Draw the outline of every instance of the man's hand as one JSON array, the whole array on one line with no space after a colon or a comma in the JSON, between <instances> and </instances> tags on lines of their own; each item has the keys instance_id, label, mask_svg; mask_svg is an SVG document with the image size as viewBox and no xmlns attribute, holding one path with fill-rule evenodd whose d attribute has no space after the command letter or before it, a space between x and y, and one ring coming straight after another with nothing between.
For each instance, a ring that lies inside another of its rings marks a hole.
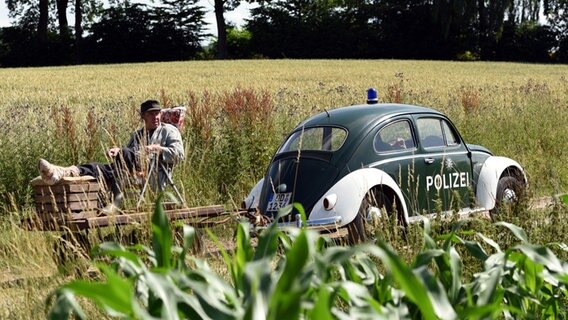
<instances>
[{"instance_id":1,"label":"man's hand","mask_svg":"<svg viewBox=\"0 0 568 320\"><path fill-rule=\"evenodd\" d=\"M394 147L401 149L406 149L405 139L398 137L395 141L391 143L391 146Z\"/></svg>"},{"instance_id":2,"label":"man's hand","mask_svg":"<svg viewBox=\"0 0 568 320\"><path fill-rule=\"evenodd\" d=\"M157 154L163 151L164 148L158 144L150 144L152 145L147 145L145 148L146 152L150 153L154 153Z\"/></svg>"},{"instance_id":3,"label":"man's hand","mask_svg":"<svg viewBox=\"0 0 568 320\"><path fill-rule=\"evenodd\" d=\"M107 151L107 155L112 158L117 156L119 153L121 149L117 147L114 147L112 148Z\"/></svg>"}]
</instances>

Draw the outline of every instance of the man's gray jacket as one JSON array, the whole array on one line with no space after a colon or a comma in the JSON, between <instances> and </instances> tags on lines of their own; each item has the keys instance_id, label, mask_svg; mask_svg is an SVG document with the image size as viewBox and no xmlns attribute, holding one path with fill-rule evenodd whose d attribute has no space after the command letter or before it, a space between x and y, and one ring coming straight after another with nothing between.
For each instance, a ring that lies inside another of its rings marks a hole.
<instances>
[{"instance_id":1,"label":"man's gray jacket","mask_svg":"<svg viewBox=\"0 0 568 320\"><path fill-rule=\"evenodd\" d=\"M141 166L142 170L146 172L152 169L148 176L149 180L149 184L153 190L158 192L164 190L168 183L168 179L171 178L173 167L184 159L184 148L180 132L175 126L165 123L161 123L159 127L154 130L150 137L146 140L147 132L144 128L135 131L132 135L127 147L135 151L137 161ZM151 154L147 154L144 150L145 145L158 144L165 148L159 155Z\"/></svg>"}]
</instances>

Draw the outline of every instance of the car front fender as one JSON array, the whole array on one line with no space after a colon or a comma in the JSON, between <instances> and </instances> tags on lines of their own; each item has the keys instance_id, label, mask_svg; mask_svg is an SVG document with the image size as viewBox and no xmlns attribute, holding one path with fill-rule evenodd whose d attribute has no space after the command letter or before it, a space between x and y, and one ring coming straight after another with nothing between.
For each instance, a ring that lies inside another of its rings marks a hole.
<instances>
[{"instance_id":1,"label":"car front fender","mask_svg":"<svg viewBox=\"0 0 568 320\"><path fill-rule=\"evenodd\" d=\"M385 172L381 170L373 168L363 168L350 173L339 181L331 188L318 200L309 215L308 221L311 220L331 218L337 216L341 217L340 227L351 223L358 213L362 201L369 190L376 186L382 185L387 186L393 190L401 203L405 220L408 221L408 214L401 190L395 181ZM335 206L330 210L325 210L323 206L324 198L335 194L337 200Z\"/></svg>"},{"instance_id":2,"label":"car front fender","mask_svg":"<svg viewBox=\"0 0 568 320\"><path fill-rule=\"evenodd\" d=\"M260 179L243 201L244 208L242 208L248 211L253 211L258 207L261 193L264 182L264 178Z\"/></svg>"},{"instance_id":3,"label":"car front fender","mask_svg":"<svg viewBox=\"0 0 568 320\"><path fill-rule=\"evenodd\" d=\"M522 173L525 185L527 181L525 173L520 164L513 160L505 157L493 156L487 158L481 169L477 183L476 190L476 196L478 205L488 210L492 210L495 206L496 202L497 186L503 172L509 168L516 168Z\"/></svg>"}]
</instances>

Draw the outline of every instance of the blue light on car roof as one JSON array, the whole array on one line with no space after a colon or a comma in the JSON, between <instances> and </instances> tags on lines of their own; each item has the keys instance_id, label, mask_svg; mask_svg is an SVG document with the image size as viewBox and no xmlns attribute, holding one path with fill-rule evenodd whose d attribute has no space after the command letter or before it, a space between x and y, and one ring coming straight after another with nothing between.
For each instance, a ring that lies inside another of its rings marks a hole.
<instances>
[{"instance_id":1,"label":"blue light on car roof","mask_svg":"<svg viewBox=\"0 0 568 320\"><path fill-rule=\"evenodd\" d=\"M367 91L367 103L369 104L373 104L378 103L378 97L377 90L374 88L369 88Z\"/></svg>"}]
</instances>

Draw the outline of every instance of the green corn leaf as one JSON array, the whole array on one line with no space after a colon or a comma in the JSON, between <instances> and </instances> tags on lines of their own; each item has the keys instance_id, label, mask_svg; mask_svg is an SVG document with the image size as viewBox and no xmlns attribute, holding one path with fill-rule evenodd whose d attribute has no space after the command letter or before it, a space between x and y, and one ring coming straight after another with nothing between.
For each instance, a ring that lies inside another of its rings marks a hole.
<instances>
[{"instance_id":1,"label":"green corn leaf","mask_svg":"<svg viewBox=\"0 0 568 320\"><path fill-rule=\"evenodd\" d=\"M537 263L541 264L545 267L552 272L560 274L566 273L560 261L548 247L542 246L533 245L525 244L515 246L515 249L517 249L524 253L528 258Z\"/></svg>"},{"instance_id":2,"label":"green corn leaf","mask_svg":"<svg viewBox=\"0 0 568 320\"><path fill-rule=\"evenodd\" d=\"M524 243L529 243L528 238L526 232L522 229L517 226L510 223L505 222L501 221L502 222L498 222L494 225L503 226L507 228L520 240Z\"/></svg>"},{"instance_id":3,"label":"green corn leaf","mask_svg":"<svg viewBox=\"0 0 568 320\"><path fill-rule=\"evenodd\" d=\"M373 287L375 291L373 295L374 299L379 303L384 306L388 303L393 303L391 302L397 303L393 294L393 280L391 275L392 274L388 273L377 278Z\"/></svg>"},{"instance_id":4,"label":"green corn leaf","mask_svg":"<svg viewBox=\"0 0 568 320\"><path fill-rule=\"evenodd\" d=\"M502 251L499 245L493 240L487 237L480 233L477 233L477 237L478 236L486 243L492 247L498 252L500 252Z\"/></svg>"},{"instance_id":5,"label":"green corn leaf","mask_svg":"<svg viewBox=\"0 0 568 320\"><path fill-rule=\"evenodd\" d=\"M225 248L214 233L209 229L206 229L207 232L209 236L213 241L219 250L227 267L229 270L231 275L231 279L234 281L238 281L237 276L233 267L232 259L227 252Z\"/></svg>"},{"instance_id":6,"label":"green corn leaf","mask_svg":"<svg viewBox=\"0 0 568 320\"><path fill-rule=\"evenodd\" d=\"M457 236L457 232L461 229L466 222L465 220L461 220L463 221L459 221L452 226L452 231L444 237L444 243L442 247L443 250L447 251L453 243L462 243L461 239Z\"/></svg>"},{"instance_id":7,"label":"green corn leaf","mask_svg":"<svg viewBox=\"0 0 568 320\"><path fill-rule=\"evenodd\" d=\"M63 289L71 292L75 295L84 297L93 301L111 315L118 316L132 316L133 312L134 286L132 282L122 278L110 268L104 265L99 265L99 267L106 277L106 282L101 283L89 282L82 280L78 280L70 283L62 287Z\"/></svg>"},{"instance_id":8,"label":"green corn leaf","mask_svg":"<svg viewBox=\"0 0 568 320\"><path fill-rule=\"evenodd\" d=\"M193 244L195 240L196 235L197 236L195 228L192 227L187 225L183 225L182 227L183 237L183 247L178 259L177 265L179 268L186 269L186 264L185 260L186 256Z\"/></svg>"},{"instance_id":9,"label":"green corn leaf","mask_svg":"<svg viewBox=\"0 0 568 320\"><path fill-rule=\"evenodd\" d=\"M86 319L86 316L71 290L66 289L58 289L55 295L55 301L53 306L48 315L48 319L53 320L69 319L72 314L78 319ZM48 301L49 300L52 296L48 297ZM46 304L50 304L47 301Z\"/></svg>"},{"instance_id":10,"label":"green corn leaf","mask_svg":"<svg viewBox=\"0 0 568 320\"><path fill-rule=\"evenodd\" d=\"M201 318L223 319L232 318L238 318L244 314L244 309L241 302L242 300L237 294L232 286L227 283L211 270L206 268L193 270L189 274L177 273L170 276L174 277L176 287L172 287L172 291L182 298L190 303L191 310L199 313L203 312L209 316ZM189 299L186 292L192 292Z\"/></svg>"},{"instance_id":11,"label":"green corn leaf","mask_svg":"<svg viewBox=\"0 0 568 320\"><path fill-rule=\"evenodd\" d=\"M302 230L297 236L290 249L286 254L286 258L284 268L276 285L275 290L270 302L270 314L269 318L274 319L295 319L299 317L301 299L304 288L309 283L302 283L299 276L302 275L303 268L311 257L312 253L313 240L309 231Z\"/></svg>"},{"instance_id":12,"label":"green corn leaf","mask_svg":"<svg viewBox=\"0 0 568 320\"><path fill-rule=\"evenodd\" d=\"M279 275L278 271L273 271L271 265L271 258L264 258L266 259L256 260L248 263L245 270L246 284L243 294L246 299L246 314L245 319L266 319L268 312L269 302L274 290L275 282Z\"/></svg>"},{"instance_id":13,"label":"green corn leaf","mask_svg":"<svg viewBox=\"0 0 568 320\"><path fill-rule=\"evenodd\" d=\"M430 234L425 231L424 231L423 235L424 239L424 246L423 244L424 249L430 249L428 250L438 249L438 247L436 243L432 237L431 238ZM424 229L426 230L430 228L429 221L427 224L425 221L425 227L427 226L429 227Z\"/></svg>"},{"instance_id":14,"label":"green corn leaf","mask_svg":"<svg viewBox=\"0 0 568 320\"><path fill-rule=\"evenodd\" d=\"M350 261L346 261L341 264L342 267L340 272L342 275L342 279L345 280L352 281L356 283L362 283L362 278L357 269Z\"/></svg>"},{"instance_id":15,"label":"green corn leaf","mask_svg":"<svg viewBox=\"0 0 568 320\"><path fill-rule=\"evenodd\" d=\"M478 306L482 306L490 304L497 302L498 292L497 288L500 282L502 273L503 273L502 266L495 266L490 269L484 272L476 274L477 280L479 284L478 289L475 293L478 297L476 304Z\"/></svg>"},{"instance_id":16,"label":"green corn leaf","mask_svg":"<svg viewBox=\"0 0 568 320\"><path fill-rule=\"evenodd\" d=\"M485 261L488 257L488 255L478 242L474 241L463 241L463 243L466 248L472 256L482 261Z\"/></svg>"},{"instance_id":17,"label":"green corn leaf","mask_svg":"<svg viewBox=\"0 0 568 320\"><path fill-rule=\"evenodd\" d=\"M540 287L542 284L542 278L540 275L542 274L543 266L536 263L530 259L523 259L521 268L524 272L523 277L524 281L524 285L529 292L535 295L540 291Z\"/></svg>"},{"instance_id":18,"label":"green corn leaf","mask_svg":"<svg viewBox=\"0 0 568 320\"><path fill-rule=\"evenodd\" d=\"M339 273L342 274L343 272L341 265L346 261L350 261L349 260L353 253L349 249L351 247L337 246L333 246L314 256L314 267L316 272L319 276L322 282L327 282L331 275L329 271L332 264L339 266Z\"/></svg>"},{"instance_id":19,"label":"green corn leaf","mask_svg":"<svg viewBox=\"0 0 568 320\"><path fill-rule=\"evenodd\" d=\"M421 316L425 319L451 319L455 318L455 313L447 301L442 298L435 300L438 296L431 298L428 291L432 285L431 283L423 283L421 279L398 257L386 243L380 242L377 247L369 247L370 252L381 259L400 286L405 295L421 310Z\"/></svg>"},{"instance_id":20,"label":"green corn leaf","mask_svg":"<svg viewBox=\"0 0 568 320\"><path fill-rule=\"evenodd\" d=\"M97 246L93 251L95 255L108 255L117 258L122 258L128 261L138 267L142 265L139 257L136 253L128 251L124 247L117 243L113 242L104 242Z\"/></svg>"},{"instance_id":21,"label":"green corn leaf","mask_svg":"<svg viewBox=\"0 0 568 320\"><path fill-rule=\"evenodd\" d=\"M486 305L475 306L466 308L459 312L458 319L495 319L498 314L502 312L502 308L501 307L502 303L500 301L495 303Z\"/></svg>"},{"instance_id":22,"label":"green corn leaf","mask_svg":"<svg viewBox=\"0 0 568 320\"><path fill-rule=\"evenodd\" d=\"M272 223L267 229L262 232L258 238L258 243L254 255L253 260L257 260L262 259L266 257L270 257L274 256L278 248L279 239L282 231L279 229L276 223Z\"/></svg>"},{"instance_id":23,"label":"green corn leaf","mask_svg":"<svg viewBox=\"0 0 568 320\"><path fill-rule=\"evenodd\" d=\"M262 295L255 292L249 296L249 302L246 307L246 311L243 320L261 320L266 319L267 313L267 305L266 301Z\"/></svg>"},{"instance_id":24,"label":"green corn leaf","mask_svg":"<svg viewBox=\"0 0 568 320\"><path fill-rule=\"evenodd\" d=\"M361 282L364 286L373 287L376 283L384 280L377 268L376 262L370 259L368 255L359 254L354 256L355 262L360 270L364 277Z\"/></svg>"},{"instance_id":25,"label":"green corn leaf","mask_svg":"<svg viewBox=\"0 0 568 320\"><path fill-rule=\"evenodd\" d=\"M367 308L370 306L369 303L374 300L369 294L369 292L366 287L360 284L350 281L343 281L341 282L333 283L329 284L336 289L335 290L340 298L351 307L362 308Z\"/></svg>"},{"instance_id":26,"label":"green corn leaf","mask_svg":"<svg viewBox=\"0 0 568 320\"><path fill-rule=\"evenodd\" d=\"M427 267L421 267L413 271L418 277L426 289L426 292L432 304L438 318L443 319L456 319L457 315L455 311L449 301L447 296L446 291L442 285L430 272Z\"/></svg>"},{"instance_id":27,"label":"green corn leaf","mask_svg":"<svg viewBox=\"0 0 568 320\"><path fill-rule=\"evenodd\" d=\"M253 249L250 242L250 226L246 221L237 225L236 244L235 261L237 270L239 275L242 275L244 271L247 262L251 261L253 257Z\"/></svg>"},{"instance_id":28,"label":"green corn leaf","mask_svg":"<svg viewBox=\"0 0 568 320\"><path fill-rule=\"evenodd\" d=\"M237 226L236 237L236 246L235 253L231 262L229 266L232 275L236 290L239 291L243 290L243 283L244 279L243 276L247 263L252 260L253 255L253 251L250 243L249 232L250 234L249 225L247 222L242 222Z\"/></svg>"},{"instance_id":29,"label":"green corn leaf","mask_svg":"<svg viewBox=\"0 0 568 320\"><path fill-rule=\"evenodd\" d=\"M556 246L560 249L565 252L568 252L568 245L564 244L566 243L553 242L548 244L550 246Z\"/></svg>"},{"instance_id":30,"label":"green corn leaf","mask_svg":"<svg viewBox=\"0 0 568 320\"><path fill-rule=\"evenodd\" d=\"M126 277L131 277L136 276L142 272L142 270L147 269L146 265L142 262L139 256L134 252L130 251L119 244L111 242L105 242L96 247L94 251L94 256L103 255L114 257L113 263L123 272Z\"/></svg>"},{"instance_id":31,"label":"green corn leaf","mask_svg":"<svg viewBox=\"0 0 568 320\"><path fill-rule=\"evenodd\" d=\"M331 266L338 266L345 270L340 270L340 273L347 271L348 275L348 279L355 280L352 278L359 278L351 263L351 258L360 252L360 247L354 246L353 247L335 246L336 247L331 247L320 254L314 255L316 272L319 275L322 282L326 282L330 275Z\"/></svg>"},{"instance_id":32,"label":"green corn leaf","mask_svg":"<svg viewBox=\"0 0 568 320\"><path fill-rule=\"evenodd\" d=\"M319 291L315 300L313 309L308 313L308 318L310 319L327 320L331 320L335 319L331 311L332 304L331 301L331 295L326 286L323 285L319 287Z\"/></svg>"},{"instance_id":33,"label":"green corn leaf","mask_svg":"<svg viewBox=\"0 0 568 320\"><path fill-rule=\"evenodd\" d=\"M416 256L412 265L413 268L417 268L426 265L430 264L434 258L444 255L444 251L440 249L428 249L430 250L425 250L416 255Z\"/></svg>"},{"instance_id":34,"label":"green corn leaf","mask_svg":"<svg viewBox=\"0 0 568 320\"><path fill-rule=\"evenodd\" d=\"M457 303L460 291L462 287L462 267L463 267L461 258L459 254L454 247L451 247L449 253L450 262L451 268L452 284L448 293L448 297L452 303Z\"/></svg>"},{"instance_id":35,"label":"green corn leaf","mask_svg":"<svg viewBox=\"0 0 568 320\"><path fill-rule=\"evenodd\" d=\"M155 209L152 218L152 246L156 259L157 267L168 269L171 265L171 253L173 242L172 232L169 223L168 218L165 213L162 204L163 194L160 194L156 200Z\"/></svg>"}]
</instances>

